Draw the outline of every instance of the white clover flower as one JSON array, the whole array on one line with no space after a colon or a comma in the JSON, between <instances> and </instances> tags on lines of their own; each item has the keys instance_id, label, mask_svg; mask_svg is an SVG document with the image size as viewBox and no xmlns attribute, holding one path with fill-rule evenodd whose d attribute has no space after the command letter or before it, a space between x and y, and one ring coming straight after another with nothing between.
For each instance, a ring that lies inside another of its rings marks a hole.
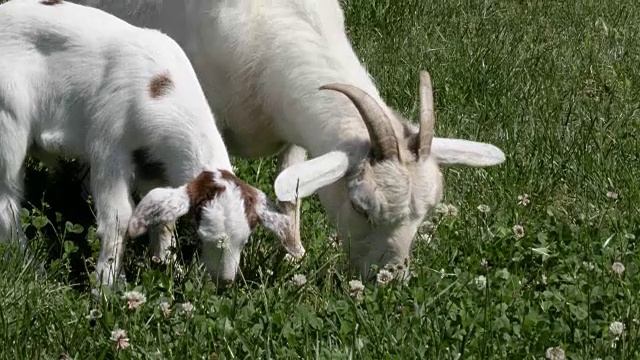
<instances>
[{"instance_id":1,"label":"white clover flower","mask_svg":"<svg viewBox=\"0 0 640 360\"><path fill-rule=\"evenodd\" d=\"M612 265L612 271L618 275L622 275L624 273L625 269L625 265L619 262L614 262Z\"/></svg>"},{"instance_id":2,"label":"white clover flower","mask_svg":"<svg viewBox=\"0 0 640 360\"><path fill-rule=\"evenodd\" d=\"M525 194L520 195L517 197L518 201L518 205L525 206L525 207L529 205L530 202L529 195L525 193Z\"/></svg>"},{"instance_id":3,"label":"white clover flower","mask_svg":"<svg viewBox=\"0 0 640 360\"><path fill-rule=\"evenodd\" d=\"M117 329L111 332L111 340L115 342L116 344L116 349L119 350L123 350L130 346L129 339L125 330L121 329Z\"/></svg>"},{"instance_id":4,"label":"white clover flower","mask_svg":"<svg viewBox=\"0 0 640 360\"><path fill-rule=\"evenodd\" d=\"M614 200L618 199L618 193L617 193L613 191L608 191L606 194L607 197Z\"/></svg>"},{"instance_id":5,"label":"white clover flower","mask_svg":"<svg viewBox=\"0 0 640 360\"><path fill-rule=\"evenodd\" d=\"M480 204L482 205L478 205L477 210L478 208L478 211L484 214L488 214L491 210L489 206L488 205Z\"/></svg>"},{"instance_id":6,"label":"white clover flower","mask_svg":"<svg viewBox=\"0 0 640 360\"><path fill-rule=\"evenodd\" d=\"M273 276L274 272L270 269L266 269L265 272L266 275L269 276Z\"/></svg>"},{"instance_id":7,"label":"white clover flower","mask_svg":"<svg viewBox=\"0 0 640 360\"><path fill-rule=\"evenodd\" d=\"M552 360L564 360L565 358L565 353L563 349L559 347L551 347L547 349L545 354L547 359Z\"/></svg>"},{"instance_id":8,"label":"white clover flower","mask_svg":"<svg viewBox=\"0 0 640 360\"><path fill-rule=\"evenodd\" d=\"M393 279L393 275L389 270L385 269L381 269L378 273L376 277L377 278L377 282L384 285L388 283Z\"/></svg>"},{"instance_id":9,"label":"white clover flower","mask_svg":"<svg viewBox=\"0 0 640 360\"><path fill-rule=\"evenodd\" d=\"M426 220L422 222L422 223L419 227L419 231L422 232L428 232L434 229L435 225L432 221L428 220Z\"/></svg>"},{"instance_id":10,"label":"white clover flower","mask_svg":"<svg viewBox=\"0 0 640 360\"><path fill-rule=\"evenodd\" d=\"M451 204L449 204L447 208L447 216L454 217L458 216L458 214L459 212L457 207Z\"/></svg>"},{"instance_id":11,"label":"white clover flower","mask_svg":"<svg viewBox=\"0 0 640 360\"><path fill-rule=\"evenodd\" d=\"M292 283L297 286L300 287L306 284L307 280L305 275L303 274L295 274L292 278Z\"/></svg>"},{"instance_id":12,"label":"white clover flower","mask_svg":"<svg viewBox=\"0 0 640 360\"><path fill-rule=\"evenodd\" d=\"M512 229L516 238L519 239L523 237L524 237L525 234L524 227L520 225L514 225Z\"/></svg>"},{"instance_id":13,"label":"white clover flower","mask_svg":"<svg viewBox=\"0 0 640 360\"><path fill-rule=\"evenodd\" d=\"M436 207L435 212L436 210L436 213L450 217L456 217L458 214L458 208L455 206L451 204L447 204L439 203Z\"/></svg>"},{"instance_id":14,"label":"white clover flower","mask_svg":"<svg viewBox=\"0 0 640 360\"><path fill-rule=\"evenodd\" d=\"M342 242L340 238L340 237L334 229L328 236L327 238L332 248L337 249L338 249L342 246Z\"/></svg>"},{"instance_id":15,"label":"white clover flower","mask_svg":"<svg viewBox=\"0 0 640 360\"><path fill-rule=\"evenodd\" d=\"M541 283L546 286L547 284L547 280L548 280L547 276L543 274L541 278Z\"/></svg>"},{"instance_id":16,"label":"white clover flower","mask_svg":"<svg viewBox=\"0 0 640 360\"><path fill-rule=\"evenodd\" d=\"M171 310L169 302L163 301L158 306L160 310L165 317L169 317L171 313Z\"/></svg>"},{"instance_id":17,"label":"white clover flower","mask_svg":"<svg viewBox=\"0 0 640 360\"><path fill-rule=\"evenodd\" d=\"M489 264L487 259L486 258L482 258L481 262L480 263L483 268L485 268L485 269L489 267Z\"/></svg>"},{"instance_id":18,"label":"white clover flower","mask_svg":"<svg viewBox=\"0 0 640 360\"><path fill-rule=\"evenodd\" d=\"M350 296L355 299L360 299L362 296L364 292L365 288L361 281L359 280L352 280L350 281L349 282L349 286Z\"/></svg>"},{"instance_id":19,"label":"white clover flower","mask_svg":"<svg viewBox=\"0 0 640 360\"><path fill-rule=\"evenodd\" d=\"M623 334L625 329L625 325L621 322L617 321L613 321L609 326L609 332L614 336L618 338Z\"/></svg>"},{"instance_id":20,"label":"white clover flower","mask_svg":"<svg viewBox=\"0 0 640 360\"><path fill-rule=\"evenodd\" d=\"M130 292L125 292L122 298L126 300L127 300L127 304L129 309L131 310L135 310L139 307L146 302L146 296L143 294L137 291L128 291Z\"/></svg>"},{"instance_id":21,"label":"white clover flower","mask_svg":"<svg viewBox=\"0 0 640 360\"><path fill-rule=\"evenodd\" d=\"M219 238L215 239L217 248L220 249L229 249L228 237L226 234L222 234Z\"/></svg>"},{"instance_id":22,"label":"white clover flower","mask_svg":"<svg viewBox=\"0 0 640 360\"><path fill-rule=\"evenodd\" d=\"M102 317L101 311L96 309L91 309L89 313L90 314L86 316L86 318L92 321L94 321Z\"/></svg>"},{"instance_id":23,"label":"white clover flower","mask_svg":"<svg viewBox=\"0 0 640 360\"><path fill-rule=\"evenodd\" d=\"M482 275L479 276L474 279L474 282L478 290L481 291L485 290L486 286L486 277Z\"/></svg>"},{"instance_id":24,"label":"white clover flower","mask_svg":"<svg viewBox=\"0 0 640 360\"><path fill-rule=\"evenodd\" d=\"M425 233L420 233L419 236L420 240L428 244L432 241L432 235Z\"/></svg>"},{"instance_id":25,"label":"white clover flower","mask_svg":"<svg viewBox=\"0 0 640 360\"><path fill-rule=\"evenodd\" d=\"M192 315L195 309L194 305L189 302L185 302L181 304L181 307L183 314L187 317L193 316Z\"/></svg>"},{"instance_id":26,"label":"white clover flower","mask_svg":"<svg viewBox=\"0 0 640 360\"><path fill-rule=\"evenodd\" d=\"M302 259L300 258L296 258L291 255L292 254L287 253L284 257L284 261L295 264L296 263L297 263Z\"/></svg>"},{"instance_id":27,"label":"white clover flower","mask_svg":"<svg viewBox=\"0 0 640 360\"><path fill-rule=\"evenodd\" d=\"M174 270L177 277L183 277L185 273L184 267L180 265L180 264L176 262L174 266Z\"/></svg>"},{"instance_id":28,"label":"white clover flower","mask_svg":"<svg viewBox=\"0 0 640 360\"><path fill-rule=\"evenodd\" d=\"M396 266L394 264L388 263L386 265L385 263L384 269L385 269L393 273L396 269Z\"/></svg>"}]
</instances>

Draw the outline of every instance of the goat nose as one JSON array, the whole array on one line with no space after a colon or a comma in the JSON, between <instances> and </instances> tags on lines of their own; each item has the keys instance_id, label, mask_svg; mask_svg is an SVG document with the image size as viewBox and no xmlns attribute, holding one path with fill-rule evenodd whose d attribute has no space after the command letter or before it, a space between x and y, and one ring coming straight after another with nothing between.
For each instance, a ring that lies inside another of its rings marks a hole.
<instances>
[{"instance_id":1,"label":"goat nose","mask_svg":"<svg viewBox=\"0 0 640 360\"><path fill-rule=\"evenodd\" d=\"M231 286L234 282L234 280L232 279L219 279L219 286L223 287L227 287Z\"/></svg>"}]
</instances>

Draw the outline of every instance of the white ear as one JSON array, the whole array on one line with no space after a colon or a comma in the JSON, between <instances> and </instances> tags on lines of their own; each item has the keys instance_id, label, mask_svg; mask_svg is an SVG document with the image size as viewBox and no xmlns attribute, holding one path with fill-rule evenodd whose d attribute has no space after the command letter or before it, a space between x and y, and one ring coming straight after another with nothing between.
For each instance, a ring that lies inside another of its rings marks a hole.
<instances>
[{"instance_id":1,"label":"white ear","mask_svg":"<svg viewBox=\"0 0 640 360\"><path fill-rule=\"evenodd\" d=\"M483 167L497 165L505 161L505 155L499 148L491 144L458 139L442 138L435 137L432 142L431 153L435 158L437 163L441 165L464 165L474 167Z\"/></svg>"},{"instance_id":2,"label":"white ear","mask_svg":"<svg viewBox=\"0 0 640 360\"><path fill-rule=\"evenodd\" d=\"M341 151L333 151L310 160L291 166L282 171L277 177L275 181L274 188L277 198L281 201L295 201L296 196L301 199L311 195L319 189L333 183L343 177L347 171L349 163L347 154Z\"/></svg>"},{"instance_id":3,"label":"white ear","mask_svg":"<svg viewBox=\"0 0 640 360\"><path fill-rule=\"evenodd\" d=\"M139 203L130 219L128 226L128 233L130 238L135 238L144 234L150 226L171 222L186 214L189 210L190 204L189 198L185 186L178 188L157 188L150 191Z\"/></svg>"}]
</instances>

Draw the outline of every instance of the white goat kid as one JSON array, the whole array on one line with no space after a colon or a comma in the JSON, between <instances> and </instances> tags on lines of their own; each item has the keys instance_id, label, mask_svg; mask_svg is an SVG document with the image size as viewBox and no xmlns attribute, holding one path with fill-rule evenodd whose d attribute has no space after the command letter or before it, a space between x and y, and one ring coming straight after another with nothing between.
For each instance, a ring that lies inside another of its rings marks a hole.
<instances>
[{"instance_id":1,"label":"white goat kid","mask_svg":"<svg viewBox=\"0 0 640 360\"><path fill-rule=\"evenodd\" d=\"M156 241L156 255L164 257L173 239L164 226L172 226L179 217L189 214L195 217L198 233L203 243L203 259L212 276L224 282L231 282L236 275L241 251L254 227L260 222L276 233L287 247L287 239L291 239L289 218L275 211L261 191L246 184L234 176L228 154L204 95L189 60L175 41L156 30L137 28L101 10L56 0L13 0L0 6L0 145L0 242L17 237L24 240L18 215L23 188L23 162L28 155L43 156L48 159L61 155L80 159L91 166L90 186L97 210L97 232L103 244L96 268L104 283L112 285L120 266L126 236L136 237L152 229L152 241ZM133 178L143 193L148 192L134 211L130 185ZM174 186L150 190L157 186Z\"/></svg>"},{"instance_id":2,"label":"white goat kid","mask_svg":"<svg viewBox=\"0 0 640 360\"><path fill-rule=\"evenodd\" d=\"M300 212L291 204L316 192L337 229L354 269L367 274L371 264L403 263L408 260L411 245L421 222L441 199L443 182L439 165L456 165L482 167L500 164L506 159L503 152L493 145L457 139L432 138L433 106L430 81L426 72L421 78L421 125L420 129L385 105L369 74L359 61L346 35L343 13L338 0L188 0L181 2L166 0L110 1L80 0L87 4L99 7L140 26L160 28L179 42L191 60L231 153L247 157L267 156L279 153L280 159L275 188L279 200L289 202L289 213ZM299 223L293 229L299 242ZM305 162L305 149L313 158Z\"/></svg>"}]
</instances>

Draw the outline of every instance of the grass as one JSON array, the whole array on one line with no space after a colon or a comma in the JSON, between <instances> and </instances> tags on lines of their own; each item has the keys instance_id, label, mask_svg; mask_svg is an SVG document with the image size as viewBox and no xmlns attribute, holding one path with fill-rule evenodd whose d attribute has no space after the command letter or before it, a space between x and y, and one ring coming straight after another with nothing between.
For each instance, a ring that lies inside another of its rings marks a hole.
<instances>
[{"instance_id":1,"label":"grass","mask_svg":"<svg viewBox=\"0 0 640 360\"><path fill-rule=\"evenodd\" d=\"M87 271L92 269L99 249L90 208L80 200L74 178L56 176L54 185L43 170L30 166L27 210L22 214L34 247L40 250L46 271L12 251L0 265L0 351L1 359L72 358L81 359L230 358L485 359L542 359L550 347L562 348L567 359L640 359L639 203L640 151L636 133L640 127L640 35L640 8L631 0L601 2L593 0L554 1L345 0L344 4L349 33L357 53L375 78L387 103L411 118L417 118L419 69L430 71L435 90L437 135L492 142L504 150L508 160L499 167L484 169L445 169L445 202L459 210L435 214L413 252L412 270L416 273L408 284L367 284L362 299L351 299L341 256L328 239L331 233L317 199L303 202L303 238L309 254L300 264L283 261L273 239L259 232L245 253L242 280L228 291L216 291L199 266L188 233L182 237L177 265L157 265L146 259L144 242L134 243L127 256L128 289L143 292L147 301L135 311L128 310L121 292L107 295L107 302L98 302L90 295ZM235 161L243 178L272 194L275 160ZM117 328L126 330L131 347L118 351L110 336ZM619 339L608 328L617 320L626 326ZM306 275L307 283L298 287L290 281L296 273ZM173 312L166 318L157 305L168 301ZM180 310L183 302L194 304L191 317ZM518 195L529 194L530 205L518 205ZM616 261L626 266L619 276L611 268ZM517 238L512 227L522 225L525 235ZM488 205L490 213L479 212L478 205ZM99 310L100 316L91 320L90 309Z\"/></svg>"}]
</instances>

